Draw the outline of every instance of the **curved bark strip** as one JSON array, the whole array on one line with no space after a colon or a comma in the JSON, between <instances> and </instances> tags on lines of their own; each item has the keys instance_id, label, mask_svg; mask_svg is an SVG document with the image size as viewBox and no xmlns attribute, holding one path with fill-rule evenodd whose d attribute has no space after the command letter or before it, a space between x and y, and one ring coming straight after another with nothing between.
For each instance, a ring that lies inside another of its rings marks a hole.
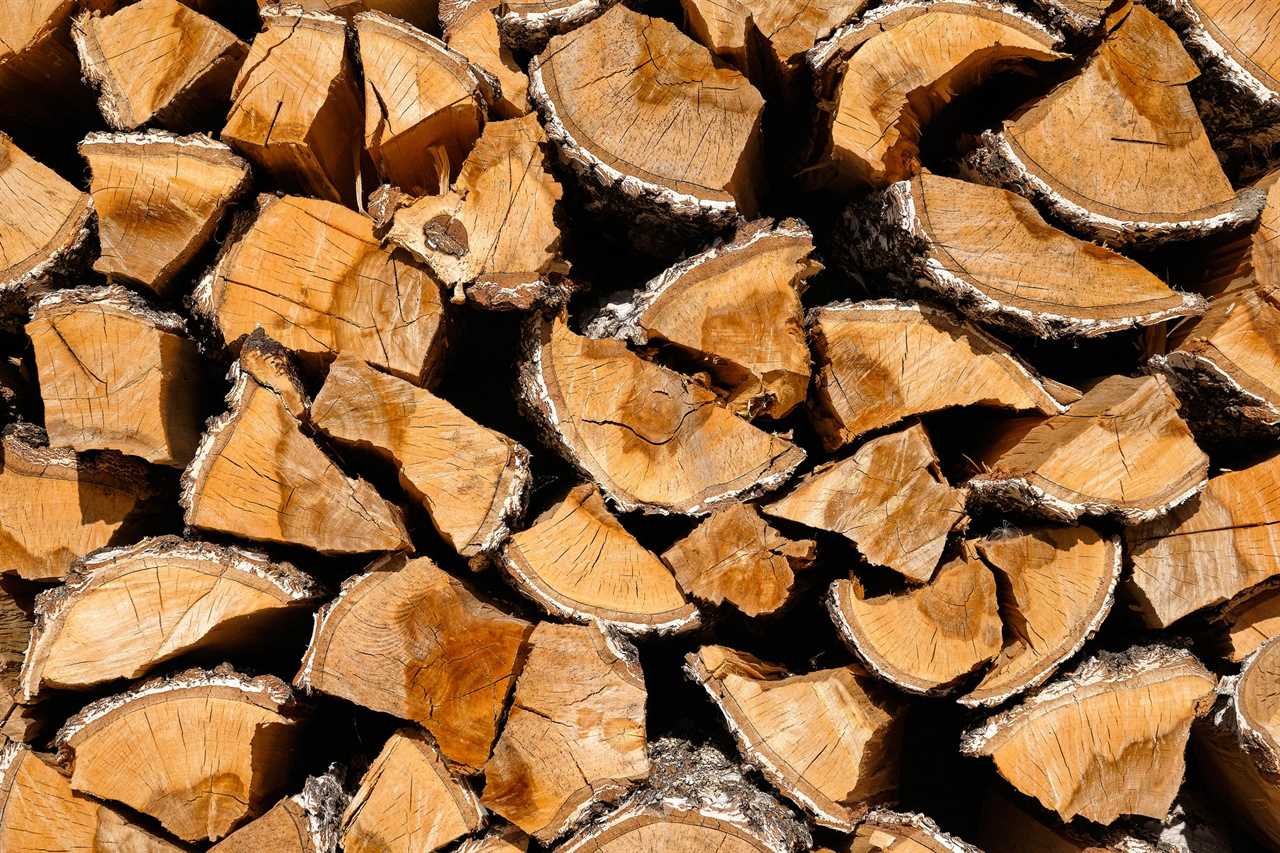
<instances>
[{"instance_id":1,"label":"curved bark strip","mask_svg":"<svg viewBox=\"0 0 1280 853\"><path fill-rule=\"evenodd\" d=\"M932 819L922 814L898 812L885 808L876 808L859 823L849 851L903 851L907 853L983 853L980 849L942 831Z\"/></svg>"},{"instance_id":2,"label":"curved bark strip","mask_svg":"<svg viewBox=\"0 0 1280 853\"><path fill-rule=\"evenodd\" d=\"M619 0L504 0L498 5L497 20L503 43L515 49L535 53L541 52L552 37L575 30L598 18L614 6Z\"/></svg>"}]
</instances>

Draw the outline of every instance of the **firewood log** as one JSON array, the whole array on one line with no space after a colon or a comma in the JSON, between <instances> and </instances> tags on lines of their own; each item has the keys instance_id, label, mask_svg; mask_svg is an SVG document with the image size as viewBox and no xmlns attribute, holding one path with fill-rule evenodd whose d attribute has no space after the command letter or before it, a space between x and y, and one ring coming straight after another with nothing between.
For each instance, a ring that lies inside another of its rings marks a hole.
<instances>
[{"instance_id":1,"label":"firewood log","mask_svg":"<svg viewBox=\"0 0 1280 853\"><path fill-rule=\"evenodd\" d=\"M576 486L535 520L529 528L514 534L506 543L499 559L514 586L553 615L580 622L598 621L626 634L673 633L690 630L699 624L699 611L686 598L669 569L651 552L644 548L610 513L598 489L589 483Z\"/></svg>"},{"instance_id":2,"label":"firewood log","mask_svg":"<svg viewBox=\"0 0 1280 853\"><path fill-rule=\"evenodd\" d=\"M513 693L511 710L485 769L484 805L545 844L563 834L599 804L616 800L635 782L647 778L650 769L646 751L645 716L646 690L638 656L630 644L597 625L577 626L542 622L534 630L530 638L531 650Z\"/></svg>"},{"instance_id":3,"label":"firewood log","mask_svg":"<svg viewBox=\"0 0 1280 853\"><path fill-rule=\"evenodd\" d=\"M265 29L255 38L232 88L232 104L220 138L285 187L336 202L354 204L361 146L362 110L357 74L348 50L344 20L323 12L307 11L295 5L270 6L261 11Z\"/></svg>"},{"instance_id":4,"label":"firewood log","mask_svg":"<svg viewBox=\"0 0 1280 853\"><path fill-rule=\"evenodd\" d=\"M686 656L686 672L705 689L722 713L745 759L756 767L786 796L810 814L818 824L850 833L874 803L896 795L903 730L896 705L872 681L848 666L793 675L784 668L722 646L705 646Z\"/></svg>"},{"instance_id":5,"label":"firewood log","mask_svg":"<svg viewBox=\"0 0 1280 853\"><path fill-rule=\"evenodd\" d=\"M1137 377L1111 376L1099 381L1065 413L1054 417L1010 421L980 461L984 471L969 481L970 497L980 503L1016 508L1048 519L1070 523L1084 516L1108 516L1130 526L1158 519L1201 492L1207 482L1208 460L1177 411L1177 400L1162 376ZM1087 466L1079 465L1081 459L1091 460Z\"/></svg>"},{"instance_id":6,"label":"firewood log","mask_svg":"<svg viewBox=\"0 0 1280 853\"><path fill-rule=\"evenodd\" d=\"M943 565L929 584L868 598L856 576L832 582L826 604L841 639L878 676L908 692L929 695L951 692L958 682L994 658L1001 651L1002 631L995 579L990 569L975 556L962 555Z\"/></svg>"},{"instance_id":7,"label":"firewood log","mask_svg":"<svg viewBox=\"0 0 1280 853\"><path fill-rule=\"evenodd\" d=\"M232 347L260 326L273 338L308 361L328 361L338 352L349 352L414 383L427 384L436 373L443 355L445 310L439 286L424 269L378 245L370 218L327 201L294 196L276 197L260 197L256 219L229 245L194 293L194 309L216 325L224 341Z\"/></svg>"},{"instance_id":8,"label":"firewood log","mask_svg":"<svg viewBox=\"0 0 1280 853\"><path fill-rule=\"evenodd\" d=\"M883 808L876 808L859 824L849 846L838 848L847 853L936 853L983 853L978 848L942 831L933 820L923 814L898 812Z\"/></svg>"},{"instance_id":9,"label":"firewood log","mask_svg":"<svg viewBox=\"0 0 1280 853\"><path fill-rule=\"evenodd\" d=\"M340 354L331 367L323 387L311 406L311 422L335 441L371 450L398 467L403 488L426 508L437 531L463 557L473 557L495 551L507 537L510 526L523 512L529 480L529 453L522 445L477 423L444 400L405 381L377 371L358 358Z\"/></svg>"},{"instance_id":10,"label":"firewood log","mask_svg":"<svg viewBox=\"0 0 1280 853\"><path fill-rule=\"evenodd\" d=\"M420 29L429 31L434 29L438 21L439 0L297 0L293 5L297 5L306 10L327 13L349 20L362 13L370 11L384 13L407 22ZM276 0L257 0L257 5L265 11L276 4Z\"/></svg>"},{"instance_id":11,"label":"firewood log","mask_svg":"<svg viewBox=\"0 0 1280 853\"><path fill-rule=\"evenodd\" d=\"M180 133L204 128L210 118L223 112L229 100L232 84L249 51L248 46L220 24L175 0L140 0L108 15L87 12L75 20L72 30L84 75L99 91L99 110L109 126L126 132L151 123Z\"/></svg>"},{"instance_id":12,"label":"firewood log","mask_svg":"<svg viewBox=\"0 0 1280 853\"><path fill-rule=\"evenodd\" d=\"M537 53L543 50L552 37L578 28L599 17L611 8L619 0L503 0L497 7L497 20L503 43L519 51Z\"/></svg>"},{"instance_id":13,"label":"firewood log","mask_svg":"<svg viewBox=\"0 0 1280 853\"><path fill-rule=\"evenodd\" d=\"M994 338L942 310L916 303L881 301L836 303L812 310L808 321L818 370L811 402L814 424L827 450L835 450L866 432L890 426L911 417L953 407L977 405L1022 411L1033 410L1048 415L1064 412L1057 387L1047 387L1020 358Z\"/></svg>"},{"instance_id":14,"label":"firewood log","mask_svg":"<svg viewBox=\"0 0 1280 853\"><path fill-rule=\"evenodd\" d=\"M341 816L349 799L338 779L331 772L321 776L308 778L299 794L283 798L264 814L229 835L210 849L210 853L331 853L337 852Z\"/></svg>"},{"instance_id":15,"label":"firewood log","mask_svg":"<svg viewBox=\"0 0 1280 853\"><path fill-rule=\"evenodd\" d=\"M1068 820L1078 815L1107 825L1126 813L1164 820L1185 773L1184 753L1193 721L1210 710L1217 680L1188 652L1164 646L1133 647L1123 654L1100 653L1015 706L966 733L960 746L963 754L992 757L999 774L1017 789Z\"/></svg>"},{"instance_id":16,"label":"firewood log","mask_svg":"<svg viewBox=\"0 0 1280 853\"><path fill-rule=\"evenodd\" d=\"M501 824L482 836L465 840L455 849L453 853L524 853L528 850L529 837L516 828L508 824Z\"/></svg>"},{"instance_id":17,"label":"firewood log","mask_svg":"<svg viewBox=\"0 0 1280 853\"><path fill-rule=\"evenodd\" d=\"M93 96L81 80L81 68L75 47L70 36L71 19L83 5L71 0L5 0L0 17L0 120L9 131L27 130L32 133L48 133L51 128L65 129L93 111Z\"/></svg>"},{"instance_id":18,"label":"firewood log","mask_svg":"<svg viewBox=\"0 0 1280 853\"><path fill-rule=\"evenodd\" d=\"M418 729L404 728L392 734L362 779L343 816L342 825L342 846L345 853L406 853L439 849L483 826L484 812L469 785L453 776L440 755L436 745Z\"/></svg>"},{"instance_id":19,"label":"firewood log","mask_svg":"<svg viewBox=\"0 0 1280 853\"><path fill-rule=\"evenodd\" d=\"M905 0L881 6L840 28L807 53L821 116L815 162L837 187L883 187L919 172L919 146L922 129L956 96L970 91L997 72L1052 62L1067 56L1057 51L1059 37L1022 12L998 3L962 2L927 3Z\"/></svg>"},{"instance_id":20,"label":"firewood log","mask_svg":"<svg viewBox=\"0 0 1280 853\"><path fill-rule=\"evenodd\" d=\"M522 66L516 61L510 48L502 44L494 11L500 6L500 0L440 0L440 19L446 43L483 71L481 83L488 88L486 95L491 113L499 118L516 118L527 114L531 109L528 98L528 79Z\"/></svg>"},{"instance_id":21,"label":"firewood log","mask_svg":"<svg viewBox=\"0 0 1280 853\"><path fill-rule=\"evenodd\" d=\"M37 586L13 577L0 576L0 737L29 744L42 734L45 727L45 716L35 704L21 704L20 687L20 673L34 620L34 609Z\"/></svg>"},{"instance_id":22,"label":"firewood log","mask_svg":"<svg viewBox=\"0 0 1280 853\"><path fill-rule=\"evenodd\" d=\"M478 770L488 757L532 625L481 601L465 586L425 558L410 560L397 554L379 559L364 573L346 580L338 596L318 612L312 638L294 685L306 691L326 694L422 724L434 737L445 757L454 765Z\"/></svg>"},{"instance_id":23,"label":"firewood log","mask_svg":"<svg viewBox=\"0 0 1280 853\"><path fill-rule=\"evenodd\" d=\"M1248 657L1260 646L1272 638L1280 635L1280 579L1272 579L1261 583L1238 595L1211 618L1220 653L1229 660L1237 663Z\"/></svg>"},{"instance_id":24,"label":"firewood log","mask_svg":"<svg viewBox=\"0 0 1280 853\"><path fill-rule=\"evenodd\" d=\"M112 449L155 463L181 468L190 462L200 438L204 415L198 390L203 385L203 369L196 345L187 337L184 320L177 314L154 311L141 299L117 285L53 291L34 306L26 330L34 349L50 445L80 451Z\"/></svg>"},{"instance_id":25,"label":"firewood log","mask_svg":"<svg viewBox=\"0 0 1280 853\"><path fill-rule=\"evenodd\" d=\"M289 686L271 675L251 679L224 666L214 670L192 669L171 677L152 680L122 694L98 700L67 721L56 737L60 760L71 768L71 789L100 800L120 802L158 820L165 829L184 841L218 840L242 822L265 811L283 792L301 732L299 712Z\"/></svg>"},{"instance_id":26,"label":"firewood log","mask_svg":"<svg viewBox=\"0 0 1280 853\"><path fill-rule=\"evenodd\" d=\"M166 661L197 650L240 651L257 641L258 633L278 630L314 605L322 592L314 580L288 563L274 563L262 554L240 548L164 537L145 539L135 545L98 551L77 563L63 585L40 595L36 607L36 622L22 668L22 696L28 702L46 687L81 689L120 678L137 678Z\"/></svg>"},{"instance_id":27,"label":"firewood log","mask_svg":"<svg viewBox=\"0 0 1280 853\"><path fill-rule=\"evenodd\" d=\"M853 542L867 562L887 567L915 582L927 582L935 573L949 534L967 524L963 491L951 487L942 473L927 433L918 422L905 429L869 440L850 457L817 467L783 497L763 506L763 513L841 535Z\"/></svg>"},{"instance_id":28,"label":"firewood log","mask_svg":"<svg viewBox=\"0 0 1280 853\"><path fill-rule=\"evenodd\" d=\"M79 150L91 169L90 190L97 215L101 253L93 268L113 279L137 284L160 296L169 296L175 277L211 239L228 205L249 187L249 164L232 153L229 147L204 135L179 137L159 130L145 133L116 134L92 133L80 143Z\"/></svg>"},{"instance_id":29,"label":"firewood log","mask_svg":"<svg viewBox=\"0 0 1280 853\"><path fill-rule=\"evenodd\" d=\"M593 340L572 333L563 315L548 322L534 317L526 331L524 360L520 380L523 403L561 454L600 486L602 492L621 510L701 515L728 501L751 498L781 485L804 459L804 451L782 438L762 431L735 415L704 387L633 354L618 340Z\"/></svg>"}]
</instances>

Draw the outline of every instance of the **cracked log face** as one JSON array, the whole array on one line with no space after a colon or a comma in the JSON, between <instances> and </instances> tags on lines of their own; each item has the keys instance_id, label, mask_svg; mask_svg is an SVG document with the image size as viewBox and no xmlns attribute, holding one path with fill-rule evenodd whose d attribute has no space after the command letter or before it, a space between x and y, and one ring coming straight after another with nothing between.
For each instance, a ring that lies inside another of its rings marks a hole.
<instances>
[{"instance_id":1,"label":"cracked log face","mask_svg":"<svg viewBox=\"0 0 1280 853\"><path fill-rule=\"evenodd\" d=\"M497 118L515 118L528 114L531 108L528 97L528 79L522 66L516 61L510 48L501 42L494 10L499 6L498 0L440 0L440 18L446 43L491 77L492 81L483 80L492 113Z\"/></svg>"},{"instance_id":2,"label":"cracked log face","mask_svg":"<svg viewBox=\"0 0 1280 853\"><path fill-rule=\"evenodd\" d=\"M1280 33L1270 4L1245 0L1188 0L1184 3L1160 3L1155 6L1183 31L1188 47L1212 76L1228 84L1233 98L1210 108L1224 111L1231 129L1253 130L1260 122L1257 107L1273 114L1280 103L1280 53L1277 49Z\"/></svg>"},{"instance_id":3,"label":"cracked log face","mask_svg":"<svg viewBox=\"0 0 1280 853\"><path fill-rule=\"evenodd\" d=\"M8 135L0 131L0 245L4 246L0 254L0 294L7 290L22 292L47 284L49 279L70 262L88 236L93 209L91 198L19 148Z\"/></svg>"},{"instance_id":4,"label":"cracked log face","mask_svg":"<svg viewBox=\"0 0 1280 853\"><path fill-rule=\"evenodd\" d=\"M419 723L431 733L449 762L471 770L481 767L487 759L532 626L479 600L468 588L426 559L395 556L376 561L367 572L345 581L340 595L317 614L316 628L294 685L307 690L337 696L367 708Z\"/></svg>"},{"instance_id":5,"label":"cracked log face","mask_svg":"<svg viewBox=\"0 0 1280 853\"><path fill-rule=\"evenodd\" d=\"M23 125L45 131L66 126L68 115L91 111L93 107L92 95L82 84L79 59L69 34L70 20L82 7L73 0L3 0L0 4L0 115L8 128L14 130Z\"/></svg>"},{"instance_id":6,"label":"cracked log face","mask_svg":"<svg viewBox=\"0 0 1280 853\"><path fill-rule=\"evenodd\" d=\"M1229 660L1240 663L1264 643L1280 634L1280 580L1264 582L1237 596L1213 618L1219 652Z\"/></svg>"}]
</instances>

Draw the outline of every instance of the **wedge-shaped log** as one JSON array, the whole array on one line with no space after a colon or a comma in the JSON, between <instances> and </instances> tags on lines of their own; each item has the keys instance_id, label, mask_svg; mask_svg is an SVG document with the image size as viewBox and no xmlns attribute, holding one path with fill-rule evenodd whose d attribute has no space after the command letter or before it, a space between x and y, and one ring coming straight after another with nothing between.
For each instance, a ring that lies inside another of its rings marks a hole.
<instances>
[{"instance_id":1,"label":"wedge-shaped log","mask_svg":"<svg viewBox=\"0 0 1280 853\"><path fill-rule=\"evenodd\" d=\"M1239 662L1250 656L1260 646L1272 638L1280 635L1280 578L1263 582L1232 599L1230 603L1214 616L1213 620L1221 653L1230 661Z\"/></svg>"},{"instance_id":2,"label":"wedge-shaped log","mask_svg":"<svg viewBox=\"0 0 1280 853\"><path fill-rule=\"evenodd\" d=\"M302 725L289 686L271 675L251 679L224 666L214 670L192 669L174 676L148 681L128 692L98 700L67 721L55 739L62 761L71 767L71 788L101 800L119 802L158 820L164 828L185 841L217 840L247 819L262 813L283 793L298 745Z\"/></svg>"},{"instance_id":3,"label":"wedge-shaped log","mask_svg":"<svg viewBox=\"0 0 1280 853\"><path fill-rule=\"evenodd\" d=\"M1020 411L1035 410L1047 415L1060 413L1065 409L1027 365L999 341L946 312L916 303L879 300L859 303L836 303L810 311L809 324L818 370L813 398L814 424L828 450L835 450L866 432L895 424L909 417L954 407L979 405Z\"/></svg>"},{"instance_id":4,"label":"wedge-shaped log","mask_svg":"<svg viewBox=\"0 0 1280 853\"><path fill-rule=\"evenodd\" d=\"M265 7L261 13L265 28L254 40L232 90L232 105L219 137L284 186L331 201L354 204L361 146L362 110L357 74L348 52L344 19L329 14L289 5Z\"/></svg>"},{"instance_id":5,"label":"wedge-shaped log","mask_svg":"<svg viewBox=\"0 0 1280 853\"><path fill-rule=\"evenodd\" d=\"M200 393L204 369L195 343L187 337L185 323L180 315L152 310L144 301L118 285L53 291L34 306L26 331L33 346L50 445L78 450L115 450L159 464L182 468L190 461L199 442L204 416Z\"/></svg>"},{"instance_id":6,"label":"wedge-shaped log","mask_svg":"<svg viewBox=\"0 0 1280 853\"><path fill-rule=\"evenodd\" d=\"M250 48L226 28L176 0L140 0L108 15L87 12L76 20L72 30L85 77L99 90L99 109L108 125L118 130L131 130L151 123L179 132L199 129L226 108L234 80Z\"/></svg>"},{"instance_id":7,"label":"wedge-shaped log","mask_svg":"<svg viewBox=\"0 0 1280 853\"><path fill-rule=\"evenodd\" d=\"M439 14L446 44L464 55L491 79L481 80L488 89L486 95L491 113L500 118L514 118L527 114L531 109L528 97L528 79L522 66L516 61L510 48L501 42L494 10L500 6L500 0L441 0Z\"/></svg>"},{"instance_id":8,"label":"wedge-shaped log","mask_svg":"<svg viewBox=\"0 0 1280 853\"><path fill-rule=\"evenodd\" d=\"M966 755L991 757L999 773L1017 789L1057 813L1065 821L1078 815L1107 825L1122 815L1133 814L1164 820L1182 782L1185 770L1184 752L1193 722L1211 707L1217 680L1187 651L1162 646L1134 647L1123 654L1100 653L1009 710L994 716L965 735L960 748Z\"/></svg>"},{"instance_id":9,"label":"wedge-shaped log","mask_svg":"<svg viewBox=\"0 0 1280 853\"><path fill-rule=\"evenodd\" d=\"M616 4L619 0L503 0L497 7L499 28L504 43L516 49L535 53L542 50L553 36L576 29L599 17Z\"/></svg>"},{"instance_id":10,"label":"wedge-shaped log","mask_svg":"<svg viewBox=\"0 0 1280 853\"><path fill-rule=\"evenodd\" d=\"M484 824L484 812L468 784L455 778L444 762L435 744L419 730L406 728L393 733L365 774L342 819L342 847L345 853L408 853L438 850L463 836L479 830Z\"/></svg>"},{"instance_id":11,"label":"wedge-shaped log","mask_svg":"<svg viewBox=\"0 0 1280 853\"><path fill-rule=\"evenodd\" d=\"M398 466L402 486L426 508L438 533L463 557L491 553L507 538L509 527L523 510L529 481L529 453L522 445L477 423L444 400L405 381L377 371L358 358L341 354L331 367L325 383L311 407L311 422L337 441L370 450Z\"/></svg>"},{"instance_id":12,"label":"wedge-shaped log","mask_svg":"<svg viewBox=\"0 0 1280 853\"><path fill-rule=\"evenodd\" d=\"M927 433L918 422L905 429L867 441L851 457L819 466L783 497L762 507L765 514L841 535L853 542L868 561L891 569L916 582L928 582L937 567L949 534L967 524L963 491L951 487L942 473Z\"/></svg>"},{"instance_id":13,"label":"wedge-shaped log","mask_svg":"<svg viewBox=\"0 0 1280 853\"><path fill-rule=\"evenodd\" d=\"M264 814L234 832L210 848L210 853L332 853L337 852L341 815L350 799L333 773L327 773L318 777L308 777L301 793L283 798Z\"/></svg>"},{"instance_id":14,"label":"wedge-shaped log","mask_svg":"<svg viewBox=\"0 0 1280 853\"><path fill-rule=\"evenodd\" d=\"M78 146L91 171L90 190L97 215L101 253L92 268L112 278L135 283L160 296L169 295L175 277L211 239L228 205L249 186L249 163L232 153L230 147L203 135L177 136L161 131L141 133L91 133Z\"/></svg>"},{"instance_id":15,"label":"wedge-shaped log","mask_svg":"<svg viewBox=\"0 0 1280 853\"><path fill-rule=\"evenodd\" d=\"M135 545L96 552L74 566L64 585L41 594L37 602L37 620L23 665L22 686L24 700L32 700L44 687L81 689L117 679L139 677L161 663L193 651L234 651L254 645L265 633L290 624L314 605L322 592L314 580L288 563L274 563L262 554L236 547L181 540L172 536L145 539Z\"/></svg>"},{"instance_id":16,"label":"wedge-shaped log","mask_svg":"<svg viewBox=\"0 0 1280 853\"><path fill-rule=\"evenodd\" d=\"M686 672L705 689L722 713L745 759L759 769L771 783L821 824L849 833L874 803L895 796L903 729L892 701L872 680L847 667L820 670L796 676L785 669L723 646L705 646L686 655Z\"/></svg>"},{"instance_id":17,"label":"wedge-shaped log","mask_svg":"<svg viewBox=\"0 0 1280 853\"><path fill-rule=\"evenodd\" d=\"M878 808L871 811L859 824L849 846L838 849L850 853L878 853L882 851L902 851L906 853L983 853L980 849L942 831L932 819L922 814L899 812L884 808Z\"/></svg>"},{"instance_id":18,"label":"wedge-shaped log","mask_svg":"<svg viewBox=\"0 0 1280 853\"><path fill-rule=\"evenodd\" d=\"M533 628L527 622L505 614L477 598L467 587L425 558L411 560L399 555L380 558L367 571L344 582L339 596L318 612L312 640L294 682L297 687L342 698L362 706L417 722L433 735L445 757L452 763L467 768L480 768L487 758L520 663L521 648Z\"/></svg>"},{"instance_id":19,"label":"wedge-shaped log","mask_svg":"<svg viewBox=\"0 0 1280 853\"><path fill-rule=\"evenodd\" d=\"M699 623L698 609L687 601L670 570L651 552L641 545L609 511L598 489L589 483L575 487L537 518L529 528L511 536L499 558L514 586L553 615L580 622L599 621L627 634L672 633L691 629Z\"/></svg>"}]
</instances>

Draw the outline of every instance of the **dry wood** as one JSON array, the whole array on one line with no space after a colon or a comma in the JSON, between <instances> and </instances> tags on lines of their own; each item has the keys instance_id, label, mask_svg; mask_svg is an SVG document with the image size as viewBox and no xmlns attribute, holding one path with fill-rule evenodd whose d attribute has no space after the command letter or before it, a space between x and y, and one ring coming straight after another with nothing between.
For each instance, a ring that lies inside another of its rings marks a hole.
<instances>
[{"instance_id":1,"label":"dry wood","mask_svg":"<svg viewBox=\"0 0 1280 853\"><path fill-rule=\"evenodd\" d=\"M531 625L479 600L468 588L425 558L411 560L399 555L380 558L366 572L346 580L338 597L318 612L311 642L294 682L298 688L343 698L365 707L417 722L433 735L445 757L454 764L473 769L481 767L489 755Z\"/></svg>"},{"instance_id":2,"label":"dry wood","mask_svg":"<svg viewBox=\"0 0 1280 853\"><path fill-rule=\"evenodd\" d=\"M93 111L93 99L87 88L82 85L80 63L69 32L72 16L84 5L73 0L3 0L0 4L0 118L7 129L15 130L24 125L47 133L50 128L65 129L69 117Z\"/></svg>"},{"instance_id":3,"label":"dry wood","mask_svg":"<svg viewBox=\"0 0 1280 853\"><path fill-rule=\"evenodd\" d=\"M611 8L619 0L504 0L496 5L499 29L504 43L518 50L534 53L541 51L552 37L578 28L599 17Z\"/></svg>"},{"instance_id":4,"label":"dry wood","mask_svg":"<svg viewBox=\"0 0 1280 853\"><path fill-rule=\"evenodd\" d=\"M349 20L362 13L370 11L384 13L404 21L422 30L433 30L438 22L438 7L442 4L435 0L297 0L293 5L297 5L306 10L329 13ZM276 0L257 0L257 5L265 11L276 5Z\"/></svg>"},{"instance_id":5,"label":"dry wood","mask_svg":"<svg viewBox=\"0 0 1280 853\"><path fill-rule=\"evenodd\" d=\"M848 853L982 853L978 848L942 831L933 820L922 814L898 812L883 808L877 808L861 821L848 847L839 848Z\"/></svg>"},{"instance_id":6,"label":"dry wood","mask_svg":"<svg viewBox=\"0 0 1280 853\"><path fill-rule=\"evenodd\" d=\"M688 602L671 572L654 553L644 548L610 513L597 487L584 483L575 487L538 517L529 528L511 536L499 558L514 586L553 615L581 622L598 621L627 634L672 633L686 631L699 625L698 608Z\"/></svg>"},{"instance_id":7,"label":"dry wood","mask_svg":"<svg viewBox=\"0 0 1280 853\"><path fill-rule=\"evenodd\" d=\"M1213 616L1214 626L1220 651L1229 660L1240 663L1264 643L1280 634L1280 580L1267 580L1234 597L1227 606Z\"/></svg>"},{"instance_id":8,"label":"dry wood","mask_svg":"<svg viewBox=\"0 0 1280 853\"><path fill-rule=\"evenodd\" d=\"M29 743L42 734L46 720L40 708L34 704L20 704L20 674L34 619L34 600L37 588L17 578L0 576L0 735L11 740Z\"/></svg>"},{"instance_id":9,"label":"dry wood","mask_svg":"<svg viewBox=\"0 0 1280 853\"><path fill-rule=\"evenodd\" d=\"M531 109L528 98L528 79L521 65L516 61L510 48L501 42L494 10L500 6L500 0L441 0L440 17L446 43L483 71L488 79L482 78L491 113L501 118L515 118L527 114Z\"/></svg>"},{"instance_id":10,"label":"dry wood","mask_svg":"<svg viewBox=\"0 0 1280 853\"><path fill-rule=\"evenodd\" d=\"M529 843L529 838L518 829L508 824L499 823L497 827L492 829L485 835L463 841L459 846L455 848L454 853L526 853Z\"/></svg>"},{"instance_id":11,"label":"dry wood","mask_svg":"<svg viewBox=\"0 0 1280 853\"><path fill-rule=\"evenodd\" d=\"M301 793L283 798L264 814L237 830L209 849L211 853L329 853L337 853L341 815L349 799L338 779L331 772L321 776L307 778Z\"/></svg>"}]
</instances>

